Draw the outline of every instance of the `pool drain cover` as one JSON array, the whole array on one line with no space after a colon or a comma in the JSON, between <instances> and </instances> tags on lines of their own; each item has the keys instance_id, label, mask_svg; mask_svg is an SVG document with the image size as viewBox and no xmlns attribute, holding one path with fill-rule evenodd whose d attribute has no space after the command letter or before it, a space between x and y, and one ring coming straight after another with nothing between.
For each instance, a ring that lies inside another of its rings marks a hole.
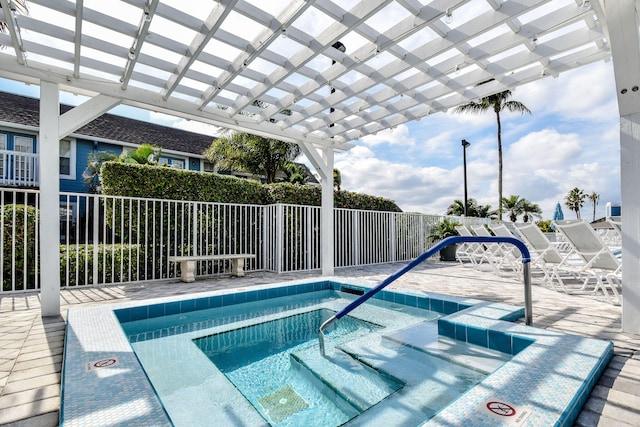
<instances>
[{"instance_id":1,"label":"pool drain cover","mask_svg":"<svg viewBox=\"0 0 640 427\"><path fill-rule=\"evenodd\" d=\"M278 390L259 399L259 402L269 417L274 423L278 423L291 415L308 407L308 403L288 384L286 386Z\"/></svg>"}]
</instances>

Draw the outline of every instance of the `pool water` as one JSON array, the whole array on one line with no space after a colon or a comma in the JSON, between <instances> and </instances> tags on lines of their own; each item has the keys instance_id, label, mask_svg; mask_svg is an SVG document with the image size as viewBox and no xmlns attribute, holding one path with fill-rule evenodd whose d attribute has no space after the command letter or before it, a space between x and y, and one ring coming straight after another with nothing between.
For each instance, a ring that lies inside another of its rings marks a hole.
<instances>
[{"instance_id":1,"label":"pool water","mask_svg":"<svg viewBox=\"0 0 640 427\"><path fill-rule=\"evenodd\" d=\"M173 423L178 426L207 425L337 426L342 425L416 425L429 418L483 379L512 356L503 353L439 337L435 321L441 315L436 312L373 299L327 329L327 358L319 354L317 334L320 324L356 297L332 290L304 294L122 323L122 327Z\"/></svg>"}]
</instances>

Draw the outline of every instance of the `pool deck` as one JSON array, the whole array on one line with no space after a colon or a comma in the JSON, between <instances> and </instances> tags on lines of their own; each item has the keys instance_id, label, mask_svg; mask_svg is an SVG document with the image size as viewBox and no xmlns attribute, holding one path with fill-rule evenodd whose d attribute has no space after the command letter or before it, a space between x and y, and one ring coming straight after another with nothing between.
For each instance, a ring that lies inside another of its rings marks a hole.
<instances>
[{"instance_id":1,"label":"pool deck","mask_svg":"<svg viewBox=\"0 0 640 427\"><path fill-rule=\"evenodd\" d=\"M191 294L222 289L245 288L256 285L280 282L318 276L318 272L310 273L281 274L253 272L242 278L223 277L187 283L177 281L67 290L61 292L62 317L41 319L38 294L0 296L0 426L57 426L60 404L60 375L63 349L66 310L74 307L130 301L139 301L157 297ZM533 326L611 341L614 343L615 355L577 419L576 426L640 426L640 409L637 403L640 399L640 336L621 333L621 309L596 296L570 295L536 285L534 280L533 295ZM401 277L391 288L415 289L523 306L523 286L521 278L511 275L498 276L494 273L475 270L456 263L429 261ZM400 268L403 264L388 264L336 270L336 276L379 281Z\"/></svg>"}]
</instances>

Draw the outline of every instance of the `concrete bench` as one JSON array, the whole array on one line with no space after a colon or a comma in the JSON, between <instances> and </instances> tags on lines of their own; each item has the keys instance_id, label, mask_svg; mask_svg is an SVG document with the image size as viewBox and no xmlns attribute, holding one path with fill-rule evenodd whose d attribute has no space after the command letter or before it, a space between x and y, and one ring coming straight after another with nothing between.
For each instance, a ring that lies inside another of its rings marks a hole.
<instances>
[{"instance_id":1,"label":"concrete bench","mask_svg":"<svg viewBox=\"0 0 640 427\"><path fill-rule=\"evenodd\" d=\"M169 262L179 262L181 271L181 281L189 283L195 281L195 265L196 261L221 260L231 260L231 265L232 269L231 274L234 276L240 277L244 276L244 265L245 259L251 258L255 258L256 256L252 254L227 254L223 255L212 255L190 256L169 256Z\"/></svg>"}]
</instances>

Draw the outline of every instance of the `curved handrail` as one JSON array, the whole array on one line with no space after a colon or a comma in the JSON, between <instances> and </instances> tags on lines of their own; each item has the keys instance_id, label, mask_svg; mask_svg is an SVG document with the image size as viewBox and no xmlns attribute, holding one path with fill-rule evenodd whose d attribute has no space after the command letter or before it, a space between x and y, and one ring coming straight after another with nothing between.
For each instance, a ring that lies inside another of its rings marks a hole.
<instances>
[{"instance_id":1,"label":"curved handrail","mask_svg":"<svg viewBox=\"0 0 640 427\"><path fill-rule=\"evenodd\" d=\"M531 259L529 250L521 240L513 237L491 236L454 236L444 239L428 250L420 255L396 272L390 275L379 284L371 289L339 311L321 325L318 332L321 354L325 356L324 339L323 330L332 322L341 318L365 302L381 290L418 265L444 248L453 244L462 243L507 243L516 246L521 252L524 272L525 296L525 321L527 325L532 325L531 300L531 289L529 263Z\"/></svg>"}]
</instances>

